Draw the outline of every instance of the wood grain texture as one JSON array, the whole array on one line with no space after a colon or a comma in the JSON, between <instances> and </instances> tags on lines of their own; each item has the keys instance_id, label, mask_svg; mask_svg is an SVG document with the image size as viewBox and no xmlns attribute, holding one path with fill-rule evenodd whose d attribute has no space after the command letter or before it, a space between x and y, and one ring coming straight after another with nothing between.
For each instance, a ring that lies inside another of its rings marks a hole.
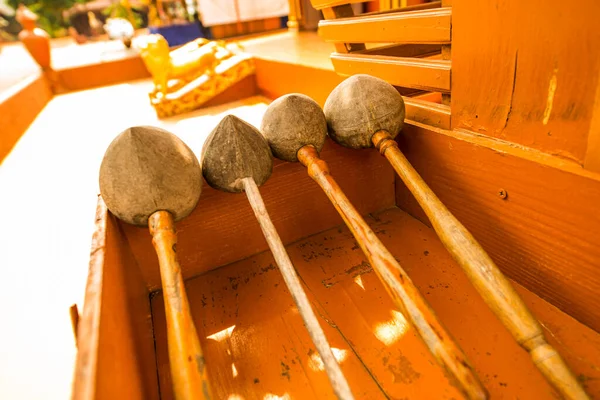
<instances>
[{"instance_id":1,"label":"wood grain texture","mask_svg":"<svg viewBox=\"0 0 600 400\"><path fill-rule=\"evenodd\" d=\"M406 12L390 13L381 15L361 16L350 18L343 18L332 20L320 20L319 25L319 35L327 42L389 43L449 43L451 38L451 8L440 8L430 10Z\"/></svg>"},{"instance_id":2,"label":"wood grain texture","mask_svg":"<svg viewBox=\"0 0 600 400\"><path fill-rule=\"evenodd\" d=\"M85 304L79 325L78 338L78 349L72 398L76 400L95 400L123 398L132 399L159 399L155 366L154 340L151 319L149 295L135 260L115 217L109 214L103 201L99 199L96 217L96 228L92 244L89 275L86 289Z\"/></svg>"},{"instance_id":3,"label":"wood grain texture","mask_svg":"<svg viewBox=\"0 0 600 400\"><path fill-rule=\"evenodd\" d=\"M437 131L408 125L398 139L401 149L415 168L440 199L474 236L506 275L593 329L600 330L600 302L596 294L600 289L599 269L600 249L600 215L595 211L600 200L600 180L598 176L575 166L571 163L538 152L460 132ZM423 221L428 220L402 183L397 183L397 199L398 205ZM502 190L506 193L505 199L498 194Z\"/></svg>"},{"instance_id":4,"label":"wood grain texture","mask_svg":"<svg viewBox=\"0 0 600 400\"><path fill-rule=\"evenodd\" d=\"M258 224L244 194L233 195L220 192L204 185L199 203L191 215L178 224L178 253L184 279L191 277L267 249ZM298 164L284 163L275 163L272 176L261 189L266 206L272 214L273 222L285 244L338 224L341 220L320 189L307 175L304 167ZM328 140L323 152L339 182L346 190L359 212L366 213L394 205L394 182L393 169L376 153L358 152L340 147ZM160 287L157 262L145 229L123 224L123 229L135 256L141 266L144 279L152 291Z\"/></svg>"},{"instance_id":5,"label":"wood grain texture","mask_svg":"<svg viewBox=\"0 0 600 400\"><path fill-rule=\"evenodd\" d=\"M217 398L263 399L267 395L305 399L335 399L324 371L270 253L265 252L209 272L186 282L195 321L210 368L209 373ZM300 276L343 370L358 398L365 399L401 398L410 399L460 399L460 395L450 384L415 333L395 307L346 226L340 226L288 245L287 250ZM554 399L556 394L484 303L431 230L399 209L392 209L366 218L371 227L406 268L412 279L465 350L493 398ZM540 320L552 344L557 347L585 383L591 396L600 396L597 362L600 357L600 335L576 321L517 284L516 289ZM162 295L158 293L152 300L162 398L170 399L170 392Z\"/></svg>"},{"instance_id":6,"label":"wood grain texture","mask_svg":"<svg viewBox=\"0 0 600 400\"><path fill-rule=\"evenodd\" d=\"M548 344L541 327L507 279L472 235L445 206L423 180L399 149L397 143L387 131L379 131L372 137L373 144L388 160L404 184L411 192L427 216L438 237L455 260L461 267L482 298L511 333L517 342L531 355L532 361L545 377L565 399L587 399L588 397L569 368L556 350Z\"/></svg>"},{"instance_id":7,"label":"wood grain texture","mask_svg":"<svg viewBox=\"0 0 600 400\"><path fill-rule=\"evenodd\" d=\"M5 92L0 99L0 163L9 153L37 116L51 99L53 95L50 85L43 74L40 73L30 78L15 86L13 90Z\"/></svg>"},{"instance_id":8,"label":"wood grain texture","mask_svg":"<svg viewBox=\"0 0 600 400\"><path fill-rule=\"evenodd\" d=\"M323 16L326 20L333 20L341 18L349 18L354 17L354 10L350 4L340 4L327 7L321 9ZM361 42L345 42L341 43L334 43L334 46L337 52L342 53L346 53L365 50L366 48L365 44Z\"/></svg>"},{"instance_id":9,"label":"wood grain texture","mask_svg":"<svg viewBox=\"0 0 600 400\"><path fill-rule=\"evenodd\" d=\"M453 4L452 72L453 78L452 101L453 127L469 129L478 133L511 141L580 163L584 160L600 67L600 33L595 16L600 13L600 3L590 0L566 6L557 0L550 2L539 0L524 2L513 0L502 2L487 0L474 3L466 0L455 0Z\"/></svg>"},{"instance_id":10,"label":"wood grain texture","mask_svg":"<svg viewBox=\"0 0 600 400\"><path fill-rule=\"evenodd\" d=\"M167 326L167 336L171 375L175 398L179 400L208 400L212 398L209 383L207 377L207 370L204 357L191 315L190 307L176 253L177 238L175 227L174 217L167 211L157 211L151 215L148 221L149 229L152 236L152 241L159 263Z\"/></svg>"},{"instance_id":11,"label":"wood grain texture","mask_svg":"<svg viewBox=\"0 0 600 400\"><path fill-rule=\"evenodd\" d=\"M357 54L348 54L332 53L331 60L337 73L347 76L358 74L368 74L382 79L395 86L408 87L431 91L450 92L450 81L451 61L408 58L384 56Z\"/></svg>"}]
</instances>

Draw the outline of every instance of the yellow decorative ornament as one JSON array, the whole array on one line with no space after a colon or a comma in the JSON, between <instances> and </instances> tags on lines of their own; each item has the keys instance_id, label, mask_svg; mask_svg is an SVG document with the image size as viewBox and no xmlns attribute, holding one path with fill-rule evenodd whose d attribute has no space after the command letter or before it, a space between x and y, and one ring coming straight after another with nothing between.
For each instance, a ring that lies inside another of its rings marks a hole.
<instances>
[{"instance_id":1,"label":"yellow decorative ornament","mask_svg":"<svg viewBox=\"0 0 600 400\"><path fill-rule=\"evenodd\" d=\"M254 64L251 56L242 52L240 45L213 41L202 38L197 39L177 49L170 51L167 41L161 35L153 34L145 37L138 43L143 61L152 76L155 88L149 95L151 102L159 117L166 117L183 113L198 108L209 100L249 75L254 74Z\"/></svg>"}]
</instances>

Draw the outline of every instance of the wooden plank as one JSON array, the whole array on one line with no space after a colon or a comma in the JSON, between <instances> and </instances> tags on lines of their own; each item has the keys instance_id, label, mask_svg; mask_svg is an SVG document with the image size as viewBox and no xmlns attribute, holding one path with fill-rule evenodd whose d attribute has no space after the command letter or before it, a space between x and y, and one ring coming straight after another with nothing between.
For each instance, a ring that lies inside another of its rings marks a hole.
<instances>
[{"instance_id":1,"label":"wooden plank","mask_svg":"<svg viewBox=\"0 0 600 400\"><path fill-rule=\"evenodd\" d=\"M600 15L600 2L587 0L566 7L559 1L534 0L525 2L514 0L499 2L495 0L470 1L455 0L453 6L453 36L452 40L453 66L453 85L452 96L453 126L524 145L583 164L594 106L595 93L600 74L600 31L597 27L596 15Z\"/></svg>"},{"instance_id":2,"label":"wooden plank","mask_svg":"<svg viewBox=\"0 0 600 400\"><path fill-rule=\"evenodd\" d=\"M331 58L335 71L342 75L367 74L383 79L396 86L409 87L431 91L450 92L451 61L445 61L370 55L332 53Z\"/></svg>"},{"instance_id":3,"label":"wooden plank","mask_svg":"<svg viewBox=\"0 0 600 400\"><path fill-rule=\"evenodd\" d=\"M409 124L415 122L443 129L449 129L451 116L450 107L442 104L438 104L430 101L414 98L404 97L406 112L406 123Z\"/></svg>"},{"instance_id":4,"label":"wooden plank","mask_svg":"<svg viewBox=\"0 0 600 400\"><path fill-rule=\"evenodd\" d=\"M436 44L392 44L383 46L371 48L358 52L353 53L356 54L367 54L400 57L429 57L441 53L441 46Z\"/></svg>"},{"instance_id":5,"label":"wooden plank","mask_svg":"<svg viewBox=\"0 0 600 400\"><path fill-rule=\"evenodd\" d=\"M340 18L348 18L354 16L354 10L350 4L338 5L340 6L327 7L322 9L323 17L328 20L334 20ZM337 52L344 53L359 51L365 50L365 44L359 41L360 42L353 42L335 43L334 45Z\"/></svg>"},{"instance_id":6,"label":"wooden plank","mask_svg":"<svg viewBox=\"0 0 600 400\"><path fill-rule=\"evenodd\" d=\"M217 398L254 398L335 399L297 311L269 252L265 252L186 281L195 322L206 354L207 368ZM341 360L340 365L347 377L357 399L442 399L461 398L434 362L410 326L406 325L345 226L340 226L287 245L287 250L305 286L325 332ZM432 231L396 207L368 218L370 225L404 267L465 351L493 398L554 399L556 395L522 350L488 308ZM600 351L600 335L518 285L517 290L548 331L549 339L584 381L591 396L600 395L600 380L595 379ZM162 398L171 399L163 306L160 293L152 300Z\"/></svg>"},{"instance_id":7,"label":"wooden plank","mask_svg":"<svg viewBox=\"0 0 600 400\"><path fill-rule=\"evenodd\" d=\"M387 10L382 10L365 13L361 14L365 16L372 15L383 15L391 13L413 11L431 9L438 8L442 7L442 1L433 1L427 3L415 4L403 7Z\"/></svg>"},{"instance_id":8,"label":"wooden plank","mask_svg":"<svg viewBox=\"0 0 600 400\"><path fill-rule=\"evenodd\" d=\"M38 115L51 99L53 95L51 87L43 74L40 73L25 80L4 93L0 99L0 163L2 162Z\"/></svg>"},{"instance_id":9,"label":"wooden plank","mask_svg":"<svg viewBox=\"0 0 600 400\"><path fill-rule=\"evenodd\" d=\"M198 206L190 216L178 223L178 254L184 278L188 278L267 249L262 233L245 195L224 193L205 185ZM321 189L308 175L306 169L298 163L280 163L275 164L272 176L260 190L267 208L284 244L339 224L341 219L325 197L319 196ZM375 152L358 152L344 148L328 140L322 154L336 178L362 214L394 205L394 176L391 167ZM123 228L146 281L152 290L160 287L158 263L152 249L151 241L147 229L122 224Z\"/></svg>"},{"instance_id":10,"label":"wooden plank","mask_svg":"<svg viewBox=\"0 0 600 400\"><path fill-rule=\"evenodd\" d=\"M76 400L93 400L124 398L131 399L158 399L158 393L154 347L150 308L149 293L141 277L139 269L115 218L108 213L104 203L100 198L96 216L96 229L93 239L83 315L79 323L78 338L78 349L72 398Z\"/></svg>"},{"instance_id":11,"label":"wooden plank","mask_svg":"<svg viewBox=\"0 0 600 400\"><path fill-rule=\"evenodd\" d=\"M312 5L316 10L320 10L326 8L336 7L346 5L348 5L352 3L360 3L364 1L365 0L312 0L310 1Z\"/></svg>"},{"instance_id":12,"label":"wooden plank","mask_svg":"<svg viewBox=\"0 0 600 400\"><path fill-rule=\"evenodd\" d=\"M325 41L332 42L392 43L449 43L451 39L451 8L440 8L431 10L391 13L383 15L365 16L319 21L319 34Z\"/></svg>"},{"instance_id":13,"label":"wooden plank","mask_svg":"<svg viewBox=\"0 0 600 400\"><path fill-rule=\"evenodd\" d=\"M596 209L600 201L600 178L569 162L510 144L462 132L450 132L408 125L398 139L407 157L442 201L471 232L506 275L595 330L600 330L600 298L594 294L600 290L600 216ZM397 181L397 201L400 206L423 221L427 221L421 210L405 187ZM504 199L500 194L501 189L507 195Z\"/></svg>"}]
</instances>

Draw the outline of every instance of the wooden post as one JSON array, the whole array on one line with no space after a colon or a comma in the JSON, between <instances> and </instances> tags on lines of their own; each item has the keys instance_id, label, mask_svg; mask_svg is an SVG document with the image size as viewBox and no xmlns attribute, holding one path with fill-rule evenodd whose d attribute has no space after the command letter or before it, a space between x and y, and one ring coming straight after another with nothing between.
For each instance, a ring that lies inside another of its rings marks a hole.
<instances>
[{"instance_id":1,"label":"wooden post","mask_svg":"<svg viewBox=\"0 0 600 400\"><path fill-rule=\"evenodd\" d=\"M487 399L487 392L472 369L462 351L438 320L435 314L402 268L373 232L348 199L330 174L326 162L320 159L317 151L311 144L301 148L297 154L299 161L307 167L309 175L320 185L348 226L397 307L408 317L439 364L444 367L456 387L469 399Z\"/></svg>"},{"instance_id":2,"label":"wooden post","mask_svg":"<svg viewBox=\"0 0 600 400\"><path fill-rule=\"evenodd\" d=\"M385 131L379 131L372 136L373 143L392 165L404 183L414 196L424 211L443 244L465 272L475 288L521 346L529 352L535 364L550 383L567 399L589 399L574 375L555 349L547 343L540 325L530 312L510 283L467 229L456 219L427 185L400 150L390 134Z\"/></svg>"},{"instance_id":3,"label":"wooden post","mask_svg":"<svg viewBox=\"0 0 600 400\"><path fill-rule=\"evenodd\" d=\"M339 399L354 399L349 386L335 358L325 335L311 307L308 299L285 248L269 216L257 186L253 178L246 177L242 180L245 192L265 237L286 284L297 306L311 338L323 362L329 379L335 393Z\"/></svg>"},{"instance_id":4,"label":"wooden post","mask_svg":"<svg viewBox=\"0 0 600 400\"><path fill-rule=\"evenodd\" d=\"M169 360L175 398L179 400L208 400L212 398L205 366L205 362L196 330L191 314L182 276L176 253L177 238L173 216L168 211L157 211L149 217L148 222L153 244L159 259L160 270L164 299L167 325Z\"/></svg>"}]
</instances>

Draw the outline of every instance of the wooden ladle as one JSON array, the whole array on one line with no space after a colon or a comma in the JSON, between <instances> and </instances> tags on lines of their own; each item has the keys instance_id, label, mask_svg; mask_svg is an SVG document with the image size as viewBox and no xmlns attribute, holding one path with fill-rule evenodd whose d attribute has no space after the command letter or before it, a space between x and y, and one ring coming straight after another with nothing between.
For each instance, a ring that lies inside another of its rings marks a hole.
<instances>
[{"instance_id":1,"label":"wooden ladle","mask_svg":"<svg viewBox=\"0 0 600 400\"><path fill-rule=\"evenodd\" d=\"M483 399L488 397L486 391L468 362L463 352L450 336L406 273L360 215L331 176L326 162L318 157L327 135L327 126L324 113L318 104L308 97L300 94L290 94L275 100L268 108L263 118L261 129L276 157L290 162L299 161L308 168L309 175L319 184L344 220L396 305L407 316L437 361L448 373L456 387L466 396L471 399Z\"/></svg>"},{"instance_id":2,"label":"wooden ladle","mask_svg":"<svg viewBox=\"0 0 600 400\"><path fill-rule=\"evenodd\" d=\"M211 187L228 192L245 192L285 282L296 304L311 338L323 362L334 391L338 398L345 400L354 398L347 382L334 356L329 344L305 293L291 261L269 216L258 188L267 181L272 171L272 154L266 141L255 127L232 115L228 115L219 123L206 140L202 152L202 170L205 178Z\"/></svg>"},{"instance_id":3,"label":"wooden ladle","mask_svg":"<svg viewBox=\"0 0 600 400\"><path fill-rule=\"evenodd\" d=\"M193 322L181 272L176 253L177 240L175 222L189 215L200 198L202 173L197 159L191 150L177 137L162 129L139 125L128 129L115 138L106 151L100 169L100 190L108 209L116 216L127 223L149 227L154 247L158 255L167 322L169 360L175 398L179 400L211 399L204 359L197 333Z\"/></svg>"},{"instance_id":4,"label":"wooden ladle","mask_svg":"<svg viewBox=\"0 0 600 400\"><path fill-rule=\"evenodd\" d=\"M541 327L509 282L485 251L470 233L449 211L424 181L402 153L394 139L403 126L405 113L403 99L393 86L378 78L363 74L352 76L341 83L332 91L325 104L324 110L331 138L341 145L357 149L375 147L385 156L423 209L443 244L462 268L478 292L520 345L528 351L535 364L546 378L566 399L587 399L588 397L574 375L556 350L547 343Z\"/></svg>"}]
</instances>

